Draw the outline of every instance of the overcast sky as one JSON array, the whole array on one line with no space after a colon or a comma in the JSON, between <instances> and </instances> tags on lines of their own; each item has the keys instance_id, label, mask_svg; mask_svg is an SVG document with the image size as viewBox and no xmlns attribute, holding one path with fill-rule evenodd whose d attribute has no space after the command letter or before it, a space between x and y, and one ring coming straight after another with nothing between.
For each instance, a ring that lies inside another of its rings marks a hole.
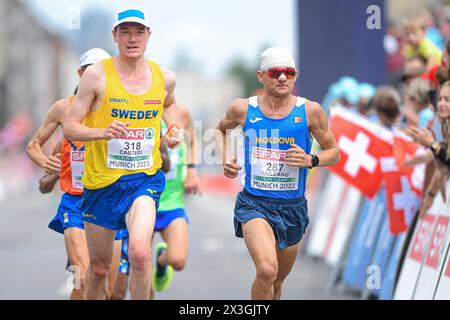
<instances>
[{"instance_id":1,"label":"overcast sky","mask_svg":"<svg viewBox=\"0 0 450 320\"><path fill-rule=\"evenodd\" d=\"M148 57L166 66L171 67L176 50L187 50L192 57L203 64L202 69L209 76L218 76L232 57L237 55L242 56L249 60L257 60L262 45L269 44L289 47L296 56L297 52L295 10L295 0L231 0L221 1L199 0L153 0L149 1L103 0L23 0L40 16L44 18L45 23L56 30L65 30L71 36L66 26L71 6L80 8L82 16L90 8L100 8L113 15L119 9L134 3L142 6L149 14L152 26L152 35L147 52Z\"/></svg>"}]
</instances>

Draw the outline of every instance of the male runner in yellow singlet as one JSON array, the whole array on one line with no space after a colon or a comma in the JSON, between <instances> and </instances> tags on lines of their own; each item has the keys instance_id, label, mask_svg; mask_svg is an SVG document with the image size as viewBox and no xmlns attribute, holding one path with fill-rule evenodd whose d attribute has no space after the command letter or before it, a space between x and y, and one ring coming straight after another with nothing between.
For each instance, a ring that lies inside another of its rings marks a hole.
<instances>
[{"instance_id":1,"label":"male runner in yellow singlet","mask_svg":"<svg viewBox=\"0 0 450 320\"><path fill-rule=\"evenodd\" d=\"M66 138L86 142L85 161L85 169L82 180L84 185L83 198L77 205L82 208L90 259L90 265L87 277L87 299L104 299L107 291L107 276L110 271L114 231L127 227L129 234L130 282L131 299L145 299L149 297L151 282L151 250L150 246L155 220L155 215L160 195L165 185L164 174L160 171L161 157L159 149L161 119L164 118L170 129L166 137L168 148L176 148L182 141L181 131L176 123L175 84L175 76L173 72L162 70L157 63L145 60L144 54L151 33L148 15L139 7L118 11L112 34L118 46L119 55L96 64L86 72L68 117L64 124L64 133Z\"/></svg>"}]
</instances>

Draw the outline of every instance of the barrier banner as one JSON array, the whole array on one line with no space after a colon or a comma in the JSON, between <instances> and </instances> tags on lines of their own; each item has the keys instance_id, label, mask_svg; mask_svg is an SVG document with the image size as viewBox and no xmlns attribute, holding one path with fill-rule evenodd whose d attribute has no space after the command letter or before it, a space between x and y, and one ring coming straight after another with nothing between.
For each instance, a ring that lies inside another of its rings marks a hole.
<instances>
[{"instance_id":1,"label":"barrier banner","mask_svg":"<svg viewBox=\"0 0 450 320\"><path fill-rule=\"evenodd\" d=\"M357 189L351 186L349 186L341 199L342 205L338 215L333 234L328 239L324 254L326 263L331 266L336 266L339 262L345 250L348 238L352 236L353 227L356 219L357 219L360 208L360 204L363 199L361 192Z\"/></svg>"},{"instance_id":2,"label":"barrier banner","mask_svg":"<svg viewBox=\"0 0 450 320\"><path fill-rule=\"evenodd\" d=\"M438 283L446 256L449 238L449 232L450 210L446 210L448 208L440 193L435 198L433 205L430 210L436 217L427 251L424 258L424 262L419 276L415 292L413 298L420 300L429 300L433 299Z\"/></svg>"},{"instance_id":3,"label":"barrier banner","mask_svg":"<svg viewBox=\"0 0 450 320\"><path fill-rule=\"evenodd\" d=\"M390 231L389 220L387 214L384 213L377 241L376 246L374 250L370 265L367 270L367 274L366 287L370 292L373 295L378 297L380 293L382 286L382 282L385 276L387 267L395 241L395 237ZM379 191L385 196L383 188Z\"/></svg>"},{"instance_id":4,"label":"barrier banner","mask_svg":"<svg viewBox=\"0 0 450 320\"><path fill-rule=\"evenodd\" d=\"M330 112L330 128L336 138L341 151L341 161L336 165L329 167L329 170L343 178L349 184L357 188L367 197L374 198L382 183L383 177L379 162L379 158L393 156L393 134L380 126L371 122L366 118L351 112L341 107L333 107Z\"/></svg>"},{"instance_id":5,"label":"barrier banner","mask_svg":"<svg viewBox=\"0 0 450 320\"><path fill-rule=\"evenodd\" d=\"M442 270L440 276L434 299L439 300L450 300L450 230L447 230L447 233L444 246L443 254L447 255L443 263L438 266L438 270ZM447 199L450 199L450 181L448 181L446 186L447 194ZM446 213L450 212L450 201L447 200L445 211Z\"/></svg>"},{"instance_id":6,"label":"barrier banner","mask_svg":"<svg viewBox=\"0 0 450 320\"><path fill-rule=\"evenodd\" d=\"M323 195L322 189L323 190L328 179L329 171L322 167L318 167L313 169L308 175L305 195L308 201L308 214L311 222L317 212L317 208Z\"/></svg>"},{"instance_id":7,"label":"barrier banner","mask_svg":"<svg viewBox=\"0 0 450 320\"><path fill-rule=\"evenodd\" d=\"M426 256L432 235L433 235L435 223L437 217L434 213L441 203L435 200L428 213L420 217L415 228L414 233L408 246L408 250L401 269L399 279L395 289L394 298L396 300L411 300L414 296L414 292L416 288L421 269Z\"/></svg>"},{"instance_id":8,"label":"barrier banner","mask_svg":"<svg viewBox=\"0 0 450 320\"><path fill-rule=\"evenodd\" d=\"M394 237L394 243L391 254L389 258L388 264L382 278L381 289L379 293L379 300L392 300L394 292L395 282L395 278L397 270L402 249L405 243L406 233L402 233Z\"/></svg>"},{"instance_id":9,"label":"barrier banner","mask_svg":"<svg viewBox=\"0 0 450 320\"><path fill-rule=\"evenodd\" d=\"M340 211L343 204L342 198L343 198L348 186L341 178L331 173L325 183L325 184L313 218L311 222L311 230L306 249L307 254L311 256L323 258L327 249L330 244L329 239L333 237L335 228Z\"/></svg>"},{"instance_id":10,"label":"barrier banner","mask_svg":"<svg viewBox=\"0 0 450 320\"><path fill-rule=\"evenodd\" d=\"M435 300L450 300L450 255L449 253L450 249L448 241L447 243L446 254L446 258L444 264L444 268L443 268L436 292L435 296L434 297Z\"/></svg>"},{"instance_id":11,"label":"barrier banner","mask_svg":"<svg viewBox=\"0 0 450 320\"><path fill-rule=\"evenodd\" d=\"M342 278L344 283L345 284L353 288L362 290L366 287L367 269L371 262L383 219L386 214L386 209L384 192L379 192L374 200L366 200L361 211L350 249L344 269Z\"/></svg>"}]
</instances>

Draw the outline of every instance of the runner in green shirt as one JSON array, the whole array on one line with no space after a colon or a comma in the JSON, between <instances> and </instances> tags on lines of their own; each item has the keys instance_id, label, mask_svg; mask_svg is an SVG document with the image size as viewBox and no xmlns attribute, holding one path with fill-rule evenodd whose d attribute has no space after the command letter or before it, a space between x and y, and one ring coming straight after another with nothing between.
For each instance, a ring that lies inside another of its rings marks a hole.
<instances>
[{"instance_id":1,"label":"runner in green shirt","mask_svg":"<svg viewBox=\"0 0 450 320\"><path fill-rule=\"evenodd\" d=\"M188 253L188 226L189 220L185 208L185 193L201 194L200 184L195 166L196 160L196 156L195 152L196 148L194 134L191 117L187 108L178 106L178 119L189 139L185 139L189 144L189 146L184 143L175 150L169 150L170 163L171 165L169 172L166 173L166 185L164 191L161 196L155 224L155 231L159 231L165 242L158 243L155 247L156 266L153 272L153 286L156 291L163 291L168 287L171 281L173 270L180 271L184 268Z\"/></svg>"}]
</instances>

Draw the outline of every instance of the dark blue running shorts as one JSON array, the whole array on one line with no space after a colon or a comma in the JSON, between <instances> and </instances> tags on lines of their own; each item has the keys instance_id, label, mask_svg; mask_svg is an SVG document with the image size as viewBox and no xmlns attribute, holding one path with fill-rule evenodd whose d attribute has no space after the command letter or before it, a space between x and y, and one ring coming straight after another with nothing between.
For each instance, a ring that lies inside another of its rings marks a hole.
<instances>
[{"instance_id":1,"label":"dark blue running shorts","mask_svg":"<svg viewBox=\"0 0 450 320\"><path fill-rule=\"evenodd\" d=\"M260 197L254 196L245 191L241 191L238 195L235 206L234 215L235 236L243 238L242 224L256 218L261 218L266 220L271 226L273 230L277 244L278 249L282 250L288 247L296 244L301 241L309 222L307 210L307 201L305 197L299 199L289 200Z\"/></svg>"}]
</instances>

